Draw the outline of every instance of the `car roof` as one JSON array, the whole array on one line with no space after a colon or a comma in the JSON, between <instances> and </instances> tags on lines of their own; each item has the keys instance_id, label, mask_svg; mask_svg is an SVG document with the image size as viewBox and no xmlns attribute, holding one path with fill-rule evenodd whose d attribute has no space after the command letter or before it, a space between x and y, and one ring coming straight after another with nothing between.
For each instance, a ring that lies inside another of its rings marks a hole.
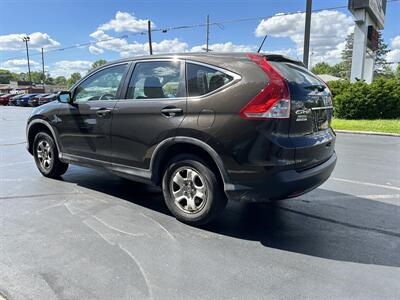
<instances>
[{"instance_id":1,"label":"car roof","mask_svg":"<svg viewBox=\"0 0 400 300\"><path fill-rule=\"evenodd\" d=\"M112 61L100 66L93 70L84 77L86 77L89 75L102 68L120 63L129 62L139 60L166 59L180 59L198 61L198 62L212 65L216 65L229 66L233 60L249 60L248 55L253 52L185 52L183 53L177 53L161 54L153 55L135 56L123 58L118 60ZM303 63L294 58L289 57L275 53L253 53L254 54L263 55L269 60L279 61L277 60L292 62L297 64L301 64Z\"/></svg>"}]
</instances>

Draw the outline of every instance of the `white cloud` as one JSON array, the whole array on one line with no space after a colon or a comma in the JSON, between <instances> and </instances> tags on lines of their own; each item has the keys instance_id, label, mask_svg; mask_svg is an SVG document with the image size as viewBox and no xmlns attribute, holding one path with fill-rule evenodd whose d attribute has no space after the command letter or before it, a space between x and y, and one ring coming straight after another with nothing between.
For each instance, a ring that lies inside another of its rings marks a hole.
<instances>
[{"instance_id":1,"label":"white cloud","mask_svg":"<svg viewBox=\"0 0 400 300\"><path fill-rule=\"evenodd\" d=\"M147 20L138 19L132 14L118 11L116 14L115 18L107 23L99 26L96 31L89 35L95 40L94 44L88 48L91 53L97 54L101 51L107 50L117 52L123 57L149 54L149 46L147 42L143 43L135 41L129 43L126 38L120 37L113 37L105 31L122 32L138 32L147 30ZM174 39L168 39L152 43L153 53L157 54L177 52L184 52L188 51L188 44L176 38ZM152 27L154 28L156 24L152 23Z\"/></svg>"},{"instance_id":2,"label":"white cloud","mask_svg":"<svg viewBox=\"0 0 400 300\"><path fill-rule=\"evenodd\" d=\"M224 43L217 43L209 45L209 49L210 49L215 52L248 52L255 51L257 50L257 46L251 45L240 45L234 44L231 42L228 42ZM205 43L204 45L201 45L195 46L191 48L191 52L203 52L206 47Z\"/></svg>"},{"instance_id":3,"label":"white cloud","mask_svg":"<svg viewBox=\"0 0 400 300\"><path fill-rule=\"evenodd\" d=\"M139 55L144 55L149 53L149 48L148 43L140 43L135 41L129 44L126 39L120 38L114 38L101 30L98 30L89 35L93 38L99 42L95 43L97 49L103 49L112 51L117 52L123 57ZM180 52L184 52L188 50L188 44L179 40L177 38L170 40L163 40L160 42L152 42L153 52L156 54L165 53Z\"/></svg>"},{"instance_id":4,"label":"white cloud","mask_svg":"<svg viewBox=\"0 0 400 300\"><path fill-rule=\"evenodd\" d=\"M322 11L312 14L311 25L310 52L313 51L313 62L325 61L331 63L337 63L340 59L341 50L344 46L344 42L348 34L352 33L354 29L354 22L351 17L343 13L336 11ZM260 22L255 31L256 36L262 37L266 34L273 37L277 37L290 38L295 44L298 51L303 52L305 15L303 12L289 15L277 15Z\"/></svg>"},{"instance_id":5,"label":"white cloud","mask_svg":"<svg viewBox=\"0 0 400 300\"><path fill-rule=\"evenodd\" d=\"M297 50L299 49L291 48L286 48L277 50L268 51L270 50L265 50L261 51L262 53L275 54L279 54L287 56L296 57L298 57L301 53Z\"/></svg>"},{"instance_id":6,"label":"white cloud","mask_svg":"<svg viewBox=\"0 0 400 300\"><path fill-rule=\"evenodd\" d=\"M4 68L10 70L10 71L19 73L20 72L28 72L28 64L26 59L14 59L12 60L8 60L4 62L1 64L1 68ZM31 71L35 69L35 68L39 66L39 65L40 64L33 60L30 60L30 63Z\"/></svg>"},{"instance_id":7,"label":"white cloud","mask_svg":"<svg viewBox=\"0 0 400 300\"><path fill-rule=\"evenodd\" d=\"M389 62L398 63L400 62L400 49L394 49L389 52L388 52L386 56L386 60Z\"/></svg>"},{"instance_id":8,"label":"white cloud","mask_svg":"<svg viewBox=\"0 0 400 300\"><path fill-rule=\"evenodd\" d=\"M25 44L22 40L23 37L28 36L30 37L29 45L30 49L34 49L39 50L42 48L52 48L56 47L60 45L60 43L53 39L46 33L35 32L28 35L23 33L21 34L16 34L0 35L0 50L8 51L13 50L21 50L25 49Z\"/></svg>"},{"instance_id":9,"label":"white cloud","mask_svg":"<svg viewBox=\"0 0 400 300\"><path fill-rule=\"evenodd\" d=\"M137 32L147 30L148 20L138 19L132 14L125 12L118 11L115 16L115 18L104 24L99 26L98 29L106 31L107 30L113 30L116 32L127 32L125 31L133 32ZM154 23L151 23L152 27L156 27Z\"/></svg>"},{"instance_id":10,"label":"white cloud","mask_svg":"<svg viewBox=\"0 0 400 300\"><path fill-rule=\"evenodd\" d=\"M87 72L91 67L93 62L89 61L81 60L63 60L54 63L51 68L50 73L52 77L63 76L68 77L73 73L77 72L81 74L82 75L86 74Z\"/></svg>"},{"instance_id":11,"label":"white cloud","mask_svg":"<svg viewBox=\"0 0 400 300\"><path fill-rule=\"evenodd\" d=\"M396 67L397 65L400 61L400 34L392 39L391 40L391 46L392 50L389 51L386 55L386 59L388 62L395 63L391 66Z\"/></svg>"},{"instance_id":12,"label":"white cloud","mask_svg":"<svg viewBox=\"0 0 400 300\"><path fill-rule=\"evenodd\" d=\"M12 60L9 60L4 62L3 65L5 67L16 67L27 66L27 62L28 63L26 59L16 59ZM30 65L33 66L38 65L38 63L36 61L30 60Z\"/></svg>"},{"instance_id":13,"label":"white cloud","mask_svg":"<svg viewBox=\"0 0 400 300\"><path fill-rule=\"evenodd\" d=\"M96 47L92 45L90 45L89 48L89 52L93 54L101 54L105 51L103 49Z\"/></svg>"},{"instance_id":14,"label":"white cloud","mask_svg":"<svg viewBox=\"0 0 400 300\"><path fill-rule=\"evenodd\" d=\"M176 38L171 40L163 40L160 42L153 42L152 45L153 53L156 54L167 53L171 53L186 52L188 48L188 44L184 42L178 41L180 40ZM144 43L132 42L134 43L128 44L122 48L124 49L120 53L121 56L125 57L129 56L149 54L149 47L148 43Z\"/></svg>"},{"instance_id":15,"label":"white cloud","mask_svg":"<svg viewBox=\"0 0 400 300\"><path fill-rule=\"evenodd\" d=\"M400 49L400 35L397 36L392 39L391 40L391 47L394 49Z\"/></svg>"}]
</instances>

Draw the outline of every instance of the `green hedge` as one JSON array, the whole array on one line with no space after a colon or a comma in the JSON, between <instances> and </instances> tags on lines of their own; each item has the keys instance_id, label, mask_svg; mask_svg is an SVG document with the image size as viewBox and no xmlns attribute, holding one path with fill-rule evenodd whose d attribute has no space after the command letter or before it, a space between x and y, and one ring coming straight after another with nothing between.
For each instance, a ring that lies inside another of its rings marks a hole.
<instances>
[{"instance_id":1,"label":"green hedge","mask_svg":"<svg viewBox=\"0 0 400 300\"><path fill-rule=\"evenodd\" d=\"M400 79L377 79L371 84L367 84L363 82L359 82L352 84L347 81L338 81L328 82L333 95L333 102L335 109L335 117L343 119L396 119L400 118Z\"/></svg>"}]
</instances>

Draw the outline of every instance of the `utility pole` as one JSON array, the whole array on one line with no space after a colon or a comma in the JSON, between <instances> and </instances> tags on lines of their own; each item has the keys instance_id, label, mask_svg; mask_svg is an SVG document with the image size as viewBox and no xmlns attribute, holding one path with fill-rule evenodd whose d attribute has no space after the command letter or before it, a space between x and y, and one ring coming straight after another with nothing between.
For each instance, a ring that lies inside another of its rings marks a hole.
<instances>
[{"instance_id":1,"label":"utility pole","mask_svg":"<svg viewBox=\"0 0 400 300\"><path fill-rule=\"evenodd\" d=\"M153 55L152 45L151 34L151 22L152 21L148 20L148 39L149 47L150 55Z\"/></svg>"},{"instance_id":2,"label":"utility pole","mask_svg":"<svg viewBox=\"0 0 400 300\"><path fill-rule=\"evenodd\" d=\"M30 86L30 93L32 90L32 82L31 78L30 63L29 56L28 41L30 41L30 37L28 36L26 36L21 39L25 42L26 46L27 57L28 67L28 71Z\"/></svg>"},{"instance_id":3,"label":"utility pole","mask_svg":"<svg viewBox=\"0 0 400 300\"><path fill-rule=\"evenodd\" d=\"M43 92L45 92L45 77L44 62L44 51L42 47L41 49L42 65L42 78Z\"/></svg>"},{"instance_id":4,"label":"utility pole","mask_svg":"<svg viewBox=\"0 0 400 300\"><path fill-rule=\"evenodd\" d=\"M307 0L306 8L305 23L304 43L303 54L303 62L304 64L308 69L309 55L310 37L311 21L312 1L313 0Z\"/></svg>"},{"instance_id":5,"label":"utility pole","mask_svg":"<svg viewBox=\"0 0 400 300\"><path fill-rule=\"evenodd\" d=\"M206 52L209 52L209 15L207 15L206 24Z\"/></svg>"},{"instance_id":6,"label":"utility pole","mask_svg":"<svg viewBox=\"0 0 400 300\"><path fill-rule=\"evenodd\" d=\"M309 60L309 69L311 70L313 66L313 62L314 50L315 49L311 48L311 54Z\"/></svg>"}]
</instances>

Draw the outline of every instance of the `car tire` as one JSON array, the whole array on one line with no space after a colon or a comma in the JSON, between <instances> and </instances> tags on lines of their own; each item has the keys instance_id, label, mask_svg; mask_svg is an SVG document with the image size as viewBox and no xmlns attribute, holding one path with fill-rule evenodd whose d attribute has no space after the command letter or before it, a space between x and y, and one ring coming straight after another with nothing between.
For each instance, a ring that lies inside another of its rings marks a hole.
<instances>
[{"instance_id":1,"label":"car tire","mask_svg":"<svg viewBox=\"0 0 400 300\"><path fill-rule=\"evenodd\" d=\"M59 154L57 148L53 139L48 133L44 132L39 132L35 137L33 145L33 153L36 165L39 170L43 176L51 178L58 178L66 172L68 168L68 164L64 163L60 161L58 156Z\"/></svg>"},{"instance_id":2,"label":"car tire","mask_svg":"<svg viewBox=\"0 0 400 300\"><path fill-rule=\"evenodd\" d=\"M178 220L188 224L196 226L203 225L210 222L218 216L223 210L227 203L227 198L223 191L222 184L218 181L217 176L212 170L208 164L198 157L191 155L178 155L168 162L163 175L162 186L165 202L170 211Z\"/></svg>"}]
</instances>

